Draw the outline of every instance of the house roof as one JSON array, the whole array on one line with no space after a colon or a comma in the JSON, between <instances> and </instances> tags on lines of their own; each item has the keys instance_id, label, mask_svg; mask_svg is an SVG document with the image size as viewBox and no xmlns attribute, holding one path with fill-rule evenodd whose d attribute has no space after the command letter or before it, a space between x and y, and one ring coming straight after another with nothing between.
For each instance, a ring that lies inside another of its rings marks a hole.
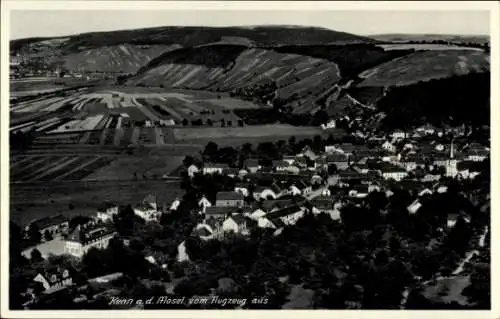
<instances>
[{"instance_id":1,"label":"house roof","mask_svg":"<svg viewBox=\"0 0 500 319\"><path fill-rule=\"evenodd\" d=\"M239 169L235 168L226 167L228 168L224 168L222 172L223 174L230 175L232 174L237 175L239 173Z\"/></svg>"},{"instance_id":2,"label":"house roof","mask_svg":"<svg viewBox=\"0 0 500 319\"><path fill-rule=\"evenodd\" d=\"M270 218L268 219L273 219L282 217L287 216L291 214L295 213L303 209L302 208L300 205L293 205L284 208L267 214L266 217Z\"/></svg>"},{"instance_id":3,"label":"house roof","mask_svg":"<svg viewBox=\"0 0 500 319\"><path fill-rule=\"evenodd\" d=\"M57 267L53 267L46 269L45 270L39 273L51 284L53 284L61 281L67 278L70 278L70 274L68 269ZM66 272L66 276L64 276L65 274L64 273Z\"/></svg>"},{"instance_id":4,"label":"house roof","mask_svg":"<svg viewBox=\"0 0 500 319\"><path fill-rule=\"evenodd\" d=\"M230 213L234 208L232 207L213 206L212 206L211 207L207 207L205 211L205 216L209 217L211 216L220 215L224 215L224 216Z\"/></svg>"},{"instance_id":5,"label":"house roof","mask_svg":"<svg viewBox=\"0 0 500 319\"><path fill-rule=\"evenodd\" d=\"M280 160L276 161L272 161L272 166L275 167L287 167L291 165L288 162Z\"/></svg>"},{"instance_id":6,"label":"house roof","mask_svg":"<svg viewBox=\"0 0 500 319\"><path fill-rule=\"evenodd\" d=\"M196 234L199 236L205 237L213 235L212 234L212 232L206 227L201 227L203 228L196 229Z\"/></svg>"},{"instance_id":7,"label":"house roof","mask_svg":"<svg viewBox=\"0 0 500 319\"><path fill-rule=\"evenodd\" d=\"M407 172L404 168L393 165L384 165L381 167L381 171L384 173L400 173Z\"/></svg>"},{"instance_id":8,"label":"house roof","mask_svg":"<svg viewBox=\"0 0 500 319\"><path fill-rule=\"evenodd\" d=\"M246 223L247 222L247 218L243 215L241 214L234 214L229 217L230 218L235 221L236 224L241 225Z\"/></svg>"},{"instance_id":9,"label":"house roof","mask_svg":"<svg viewBox=\"0 0 500 319\"><path fill-rule=\"evenodd\" d=\"M267 211L268 212L276 208L280 209L294 205L294 201L291 199L278 199L274 200L269 200L262 202L261 206L263 211Z\"/></svg>"},{"instance_id":10,"label":"house roof","mask_svg":"<svg viewBox=\"0 0 500 319\"><path fill-rule=\"evenodd\" d=\"M85 244L114 233L116 233L115 229L111 225L105 224L106 225L99 224L101 225L86 224L88 225L78 225L68 238L68 241L72 241L79 242L85 245Z\"/></svg>"},{"instance_id":11,"label":"house roof","mask_svg":"<svg viewBox=\"0 0 500 319\"><path fill-rule=\"evenodd\" d=\"M331 154L327 155L326 160L328 163L335 162L347 162L348 158L345 154L335 153L333 154Z\"/></svg>"},{"instance_id":12,"label":"house roof","mask_svg":"<svg viewBox=\"0 0 500 319\"><path fill-rule=\"evenodd\" d=\"M240 193L233 191L224 191L222 192L218 192L216 196L216 200L243 200L244 198L244 196Z\"/></svg>"},{"instance_id":13,"label":"house roof","mask_svg":"<svg viewBox=\"0 0 500 319\"><path fill-rule=\"evenodd\" d=\"M138 210L145 211L151 210L154 209L154 208L151 203L145 202L141 202L143 203L135 204L133 208Z\"/></svg>"},{"instance_id":14,"label":"house roof","mask_svg":"<svg viewBox=\"0 0 500 319\"><path fill-rule=\"evenodd\" d=\"M37 227L41 230L51 226L60 225L64 223L68 222L68 219L61 214L57 215L42 218L34 221L29 224Z\"/></svg>"},{"instance_id":15,"label":"house roof","mask_svg":"<svg viewBox=\"0 0 500 319\"><path fill-rule=\"evenodd\" d=\"M361 176L358 172L351 170L343 170L338 173L338 174L341 179L354 179L361 178Z\"/></svg>"},{"instance_id":16,"label":"house roof","mask_svg":"<svg viewBox=\"0 0 500 319\"><path fill-rule=\"evenodd\" d=\"M205 163L204 166L206 168L218 168L222 169L229 168L229 166L227 164L223 163Z\"/></svg>"}]
</instances>

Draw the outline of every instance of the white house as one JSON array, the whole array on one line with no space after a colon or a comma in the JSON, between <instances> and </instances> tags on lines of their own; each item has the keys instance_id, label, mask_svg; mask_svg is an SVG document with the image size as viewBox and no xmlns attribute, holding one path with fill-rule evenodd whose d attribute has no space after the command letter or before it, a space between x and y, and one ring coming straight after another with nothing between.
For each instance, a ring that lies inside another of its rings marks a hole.
<instances>
[{"instance_id":1,"label":"white house","mask_svg":"<svg viewBox=\"0 0 500 319\"><path fill-rule=\"evenodd\" d=\"M171 211L176 211L178 208L180 204L180 200L177 198L176 198L171 205L170 208Z\"/></svg>"},{"instance_id":2,"label":"white house","mask_svg":"<svg viewBox=\"0 0 500 319\"><path fill-rule=\"evenodd\" d=\"M302 217L303 217L305 212L303 207L297 206L290 206L292 207L288 207L270 213L266 215L267 218L271 220L279 219L280 220L286 225L293 225Z\"/></svg>"},{"instance_id":3,"label":"white house","mask_svg":"<svg viewBox=\"0 0 500 319\"><path fill-rule=\"evenodd\" d=\"M149 203L144 202L142 203L134 206L133 209L136 216L140 217L146 221L147 222L157 222L160 220L161 214L154 205Z\"/></svg>"},{"instance_id":4,"label":"white house","mask_svg":"<svg viewBox=\"0 0 500 319\"><path fill-rule=\"evenodd\" d=\"M296 186L295 185L291 185L288 189L286 193L288 195L294 196L298 196L302 194L301 190Z\"/></svg>"},{"instance_id":5,"label":"white house","mask_svg":"<svg viewBox=\"0 0 500 319\"><path fill-rule=\"evenodd\" d=\"M42 284L45 290L48 291L58 289L72 285L72 278L69 273L68 269L55 268L51 270L39 273L35 276L33 280Z\"/></svg>"},{"instance_id":6,"label":"white house","mask_svg":"<svg viewBox=\"0 0 500 319\"><path fill-rule=\"evenodd\" d=\"M190 258L186 250L185 241L183 241L178 245L177 252L177 261L180 262L189 261L190 259Z\"/></svg>"},{"instance_id":7,"label":"white house","mask_svg":"<svg viewBox=\"0 0 500 319\"><path fill-rule=\"evenodd\" d=\"M234 190L235 192L241 194L245 197L248 197L249 195L249 193L248 186L240 184L236 184Z\"/></svg>"},{"instance_id":8,"label":"white house","mask_svg":"<svg viewBox=\"0 0 500 319\"><path fill-rule=\"evenodd\" d=\"M403 168L394 166L395 167L384 167L381 169L382 177L387 180L388 179L393 179L397 181L400 181L405 178L408 174L408 172L404 169Z\"/></svg>"},{"instance_id":9,"label":"white house","mask_svg":"<svg viewBox=\"0 0 500 319\"><path fill-rule=\"evenodd\" d=\"M234 215L227 217L222 224L222 228L224 232L232 232L237 234L248 235L249 233L247 226L247 222L245 217L243 215L237 214L238 215Z\"/></svg>"},{"instance_id":10,"label":"white house","mask_svg":"<svg viewBox=\"0 0 500 319\"><path fill-rule=\"evenodd\" d=\"M322 196L331 196L331 192L328 188L324 188L321 193Z\"/></svg>"},{"instance_id":11,"label":"white house","mask_svg":"<svg viewBox=\"0 0 500 319\"><path fill-rule=\"evenodd\" d=\"M275 224L270 220L266 217L265 216L258 219L258 227L261 228L268 228L275 229L277 228Z\"/></svg>"},{"instance_id":12,"label":"white house","mask_svg":"<svg viewBox=\"0 0 500 319\"><path fill-rule=\"evenodd\" d=\"M261 218L265 216L266 216L266 212L259 208L252 212L247 214L247 215L249 218L254 220L257 221Z\"/></svg>"},{"instance_id":13,"label":"white house","mask_svg":"<svg viewBox=\"0 0 500 319\"><path fill-rule=\"evenodd\" d=\"M411 214L416 214L418 210L419 210L422 205L419 201L418 199L411 204L407 207L408 212Z\"/></svg>"},{"instance_id":14,"label":"white house","mask_svg":"<svg viewBox=\"0 0 500 319\"><path fill-rule=\"evenodd\" d=\"M203 168L203 174L212 174L217 173L222 174L224 170L229 168L230 167L226 164L216 163L206 163Z\"/></svg>"},{"instance_id":15,"label":"white house","mask_svg":"<svg viewBox=\"0 0 500 319\"><path fill-rule=\"evenodd\" d=\"M214 238L214 231L211 226L205 223L201 223L196 226L195 231L199 237L200 239L205 241L210 240Z\"/></svg>"},{"instance_id":16,"label":"white house","mask_svg":"<svg viewBox=\"0 0 500 319\"><path fill-rule=\"evenodd\" d=\"M394 139L399 140L397 139L402 139L406 138L406 133L404 131L400 130L395 130L395 131L391 133L391 137Z\"/></svg>"},{"instance_id":17,"label":"white house","mask_svg":"<svg viewBox=\"0 0 500 319\"><path fill-rule=\"evenodd\" d=\"M98 211L96 217L97 220L104 222L109 222L113 220L113 216L117 215L118 213L118 205L112 205L107 208L103 210Z\"/></svg>"},{"instance_id":18,"label":"white house","mask_svg":"<svg viewBox=\"0 0 500 319\"><path fill-rule=\"evenodd\" d=\"M385 150L391 152L395 152L396 150L396 146L389 142L390 141L386 141L382 144L381 148Z\"/></svg>"},{"instance_id":19,"label":"white house","mask_svg":"<svg viewBox=\"0 0 500 319\"><path fill-rule=\"evenodd\" d=\"M76 257L81 258L90 248L105 249L107 248L111 239L116 235L116 231L109 226L90 223L86 225L78 225L65 241L65 253L70 254Z\"/></svg>"},{"instance_id":20,"label":"white house","mask_svg":"<svg viewBox=\"0 0 500 319\"><path fill-rule=\"evenodd\" d=\"M336 121L333 119L329 121L325 124L321 124L321 128L325 130L328 129L335 128L336 126Z\"/></svg>"},{"instance_id":21,"label":"white house","mask_svg":"<svg viewBox=\"0 0 500 319\"><path fill-rule=\"evenodd\" d=\"M254 189L253 196L255 200L277 199L280 194L275 191L272 187L257 187Z\"/></svg>"},{"instance_id":22,"label":"white house","mask_svg":"<svg viewBox=\"0 0 500 319\"><path fill-rule=\"evenodd\" d=\"M195 174L199 172L199 168L196 165L192 164L187 168L188 175L189 177L193 177Z\"/></svg>"},{"instance_id":23,"label":"white house","mask_svg":"<svg viewBox=\"0 0 500 319\"><path fill-rule=\"evenodd\" d=\"M212 205L210 201L204 196L199 200L198 205L201 209L201 212L204 213L205 213L207 207L211 207Z\"/></svg>"}]
</instances>

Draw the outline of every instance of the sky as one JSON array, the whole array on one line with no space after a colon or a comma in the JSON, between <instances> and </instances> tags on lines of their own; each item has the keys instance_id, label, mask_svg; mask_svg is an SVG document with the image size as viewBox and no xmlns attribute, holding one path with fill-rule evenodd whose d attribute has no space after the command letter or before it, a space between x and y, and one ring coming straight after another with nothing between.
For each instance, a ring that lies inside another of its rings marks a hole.
<instances>
[{"instance_id":1,"label":"sky","mask_svg":"<svg viewBox=\"0 0 500 319\"><path fill-rule=\"evenodd\" d=\"M225 11L205 10L175 11L160 10L150 11L121 11L84 11L80 10L66 11L49 10L39 11L16 10L11 12L10 21L10 31L11 39L17 39L31 37L47 37L62 36L90 32L132 29L161 26L238 26L261 25L298 25L322 27L338 31L347 32L359 35L368 35L392 33L423 34L489 35L489 11L360 11Z\"/></svg>"}]
</instances>

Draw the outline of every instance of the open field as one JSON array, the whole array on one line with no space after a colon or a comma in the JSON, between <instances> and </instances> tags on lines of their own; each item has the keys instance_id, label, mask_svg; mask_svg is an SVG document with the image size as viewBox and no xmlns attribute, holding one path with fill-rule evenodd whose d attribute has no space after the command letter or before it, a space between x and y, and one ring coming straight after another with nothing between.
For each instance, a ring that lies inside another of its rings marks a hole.
<instances>
[{"instance_id":1,"label":"open field","mask_svg":"<svg viewBox=\"0 0 500 319\"><path fill-rule=\"evenodd\" d=\"M369 86L373 87L384 86L399 86L408 85L422 81L427 81L433 79L446 78L455 75L463 75L475 72L480 72L489 71L490 67L490 58L488 54L481 52L466 50L457 50L439 51L419 51L383 64L368 70L360 74L360 77L364 79L358 86L360 87ZM431 59L434 63L428 63Z\"/></svg>"},{"instance_id":2,"label":"open field","mask_svg":"<svg viewBox=\"0 0 500 319\"><path fill-rule=\"evenodd\" d=\"M100 155L81 155L59 154L52 149L52 154L42 155L35 155L13 156L9 159L11 164L10 171L10 182L38 182L58 180L65 181L77 181L87 176L99 168L109 165L115 158L114 156Z\"/></svg>"},{"instance_id":3,"label":"open field","mask_svg":"<svg viewBox=\"0 0 500 319\"><path fill-rule=\"evenodd\" d=\"M76 92L66 95L36 98L31 100L11 104L11 132L34 130L41 133L82 132L104 129L119 129L123 127L165 127L178 125L187 126L220 126L221 119L236 126L240 118L231 110L243 108L260 108L251 102L238 100L222 95L218 95L208 92L166 91L158 92L142 88L124 89L120 88L114 89L98 89L91 92Z\"/></svg>"},{"instance_id":4,"label":"open field","mask_svg":"<svg viewBox=\"0 0 500 319\"><path fill-rule=\"evenodd\" d=\"M97 209L103 202L110 201L125 204L133 204L140 201L149 194L155 194L160 203L165 202L169 204L178 196L183 194L178 181L153 181L126 181L122 182L116 181L102 182L73 182L69 183L59 182L26 185L10 184L10 190L11 220L21 225L25 225L34 219L59 213L69 217L80 215L90 216L95 213ZM72 210L68 204L72 204Z\"/></svg>"},{"instance_id":5,"label":"open field","mask_svg":"<svg viewBox=\"0 0 500 319\"><path fill-rule=\"evenodd\" d=\"M109 180L131 180L135 178L140 179L158 179L170 173L182 164L183 156L149 156L128 156L124 155L113 161L110 165L100 168L89 175L83 180L100 180L104 181Z\"/></svg>"},{"instance_id":6,"label":"open field","mask_svg":"<svg viewBox=\"0 0 500 319\"><path fill-rule=\"evenodd\" d=\"M253 138L258 139L262 137L275 137L273 138L296 136L312 136L323 133L319 127L299 127L283 124L278 125L262 125L241 127L221 128L204 128L174 129L174 133L175 137L178 142L183 142L197 140L202 140L236 138Z\"/></svg>"}]
</instances>

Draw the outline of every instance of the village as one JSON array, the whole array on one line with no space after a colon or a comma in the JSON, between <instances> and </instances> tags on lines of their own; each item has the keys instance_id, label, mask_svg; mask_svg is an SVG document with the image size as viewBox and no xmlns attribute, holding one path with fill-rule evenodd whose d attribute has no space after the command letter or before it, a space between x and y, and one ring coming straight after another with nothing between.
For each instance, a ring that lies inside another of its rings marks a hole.
<instances>
[{"instance_id":1,"label":"village","mask_svg":"<svg viewBox=\"0 0 500 319\"><path fill-rule=\"evenodd\" d=\"M150 194L140 203L128 206L136 217L148 225L160 224L165 216L175 215L182 205L192 208L187 212L195 222L185 238L178 238L176 255L173 261L149 247L144 258L150 264L165 272L171 272L172 263L189 262L190 257L185 244L189 237L204 241L223 241L230 236L248 237L258 229L267 231L276 237L307 215L324 215L335 221L342 222L344 206L364 207L368 199L375 193L387 199L391 197L397 189L406 189L411 196L411 203L405 207L409 215L418 215L423 202L434 193L447 193L449 181L470 181L481 173L484 161L489 157L489 148L470 141L464 131L445 131L426 125L411 132L395 131L386 136L369 138L361 143L334 142L330 139L301 144L295 141L288 141L301 148L296 154L283 154L280 159L269 159L263 153L262 157L239 158L240 165L228 165L227 161L217 162L219 148L209 145L200 158L190 157L184 161L184 177L187 189L196 190L191 197L179 198L170 203L160 203L154 194ZM27 259L46 260L63 254L81 261L93 248L105 250L112 240L118 238L124 246L130 246L132 236L125 236L116 229L116 220L124 206L120 203L107 203L93 216L76 223L61 215L57 215L34 221L24 230L25 238L38 238L40 243L23 250L22 255ZM57 267L34 274L33 284L40 283L43 288L34 289L32 285L25 294L27 307L38 300L40 294L46 297L76 286L67 268ZM446 225L451 230L460 218L469 223L471 218L464 214L448 214ZM223 178L222 187L200 187L200 183ZM118 274L106 274L112 277Z\"/></svg>"}]
</instances>

